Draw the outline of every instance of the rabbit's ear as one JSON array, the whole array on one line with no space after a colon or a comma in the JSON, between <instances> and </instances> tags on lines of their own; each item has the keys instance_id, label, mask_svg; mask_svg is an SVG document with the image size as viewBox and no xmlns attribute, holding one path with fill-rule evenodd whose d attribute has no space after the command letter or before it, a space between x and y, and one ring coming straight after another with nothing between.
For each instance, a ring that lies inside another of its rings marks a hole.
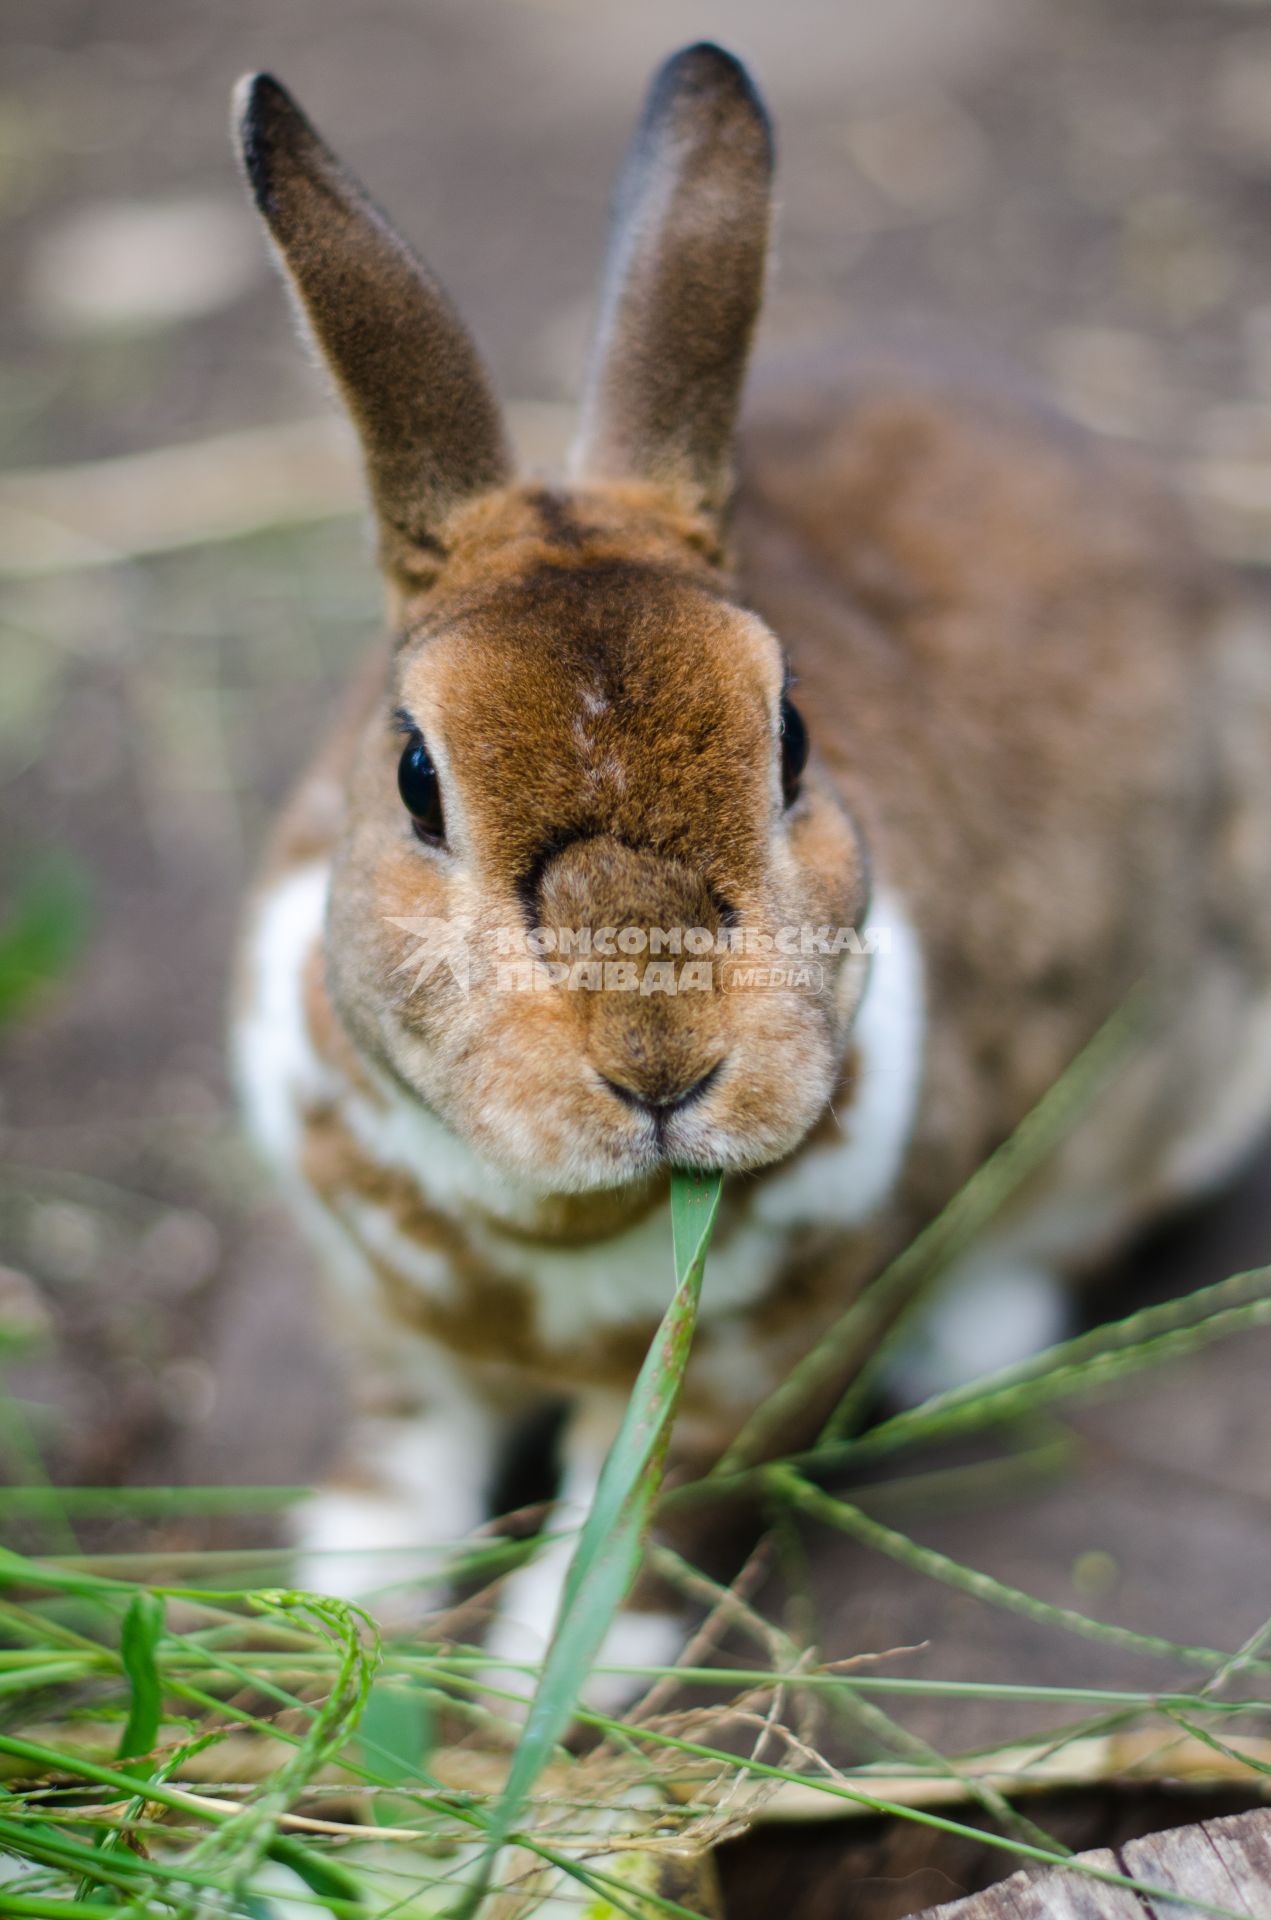
<instances>
[{"instance_id":1,"label":"rabbit's ear","mask_svg":"<svg viewBox=\"0 0 1271 1920\"><path fill-rule=\"evenodd\" d=\"M388 544L436 548L435 530L451 505L509 479L512 465L500 412L474 344L441 288L320 138L289 95L270 75L258 74L241 80L235 94L235 123L247 179L314 336L360 434L372 493Z\"/></svg>"},{"instance_id":2,"label":"rabbit's ear","mask_svg":"<svg viewBox=\"0 0 1271 1920\"><path fill-rule=\"evenodd\" d=\"M574 460L579 477L640 478L686 490L697 506L718 515L728 502L735 417L751 338L761 299L767 254L773 151L768 115L744 67L722 48L704 42L675 53L656 74L619 183L597 335Z\"/></svg>"}]
</instances>

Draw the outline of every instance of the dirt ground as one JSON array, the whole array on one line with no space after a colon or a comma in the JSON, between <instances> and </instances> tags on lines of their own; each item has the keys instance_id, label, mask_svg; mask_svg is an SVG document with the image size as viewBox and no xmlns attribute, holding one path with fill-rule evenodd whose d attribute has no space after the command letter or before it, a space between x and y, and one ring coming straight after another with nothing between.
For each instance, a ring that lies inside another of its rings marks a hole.
<instances>
[{"instance_id":1,"label":"dirt ground","mask_svg":"<svg viewBox=\"0 0 1271 1920\"><path fill-rule=\"evenodd\" d=\"M324 405L240 192L225 134L228 85L245 68L277 70L425 251L469 317L509 398L559 403L576 393L610 180L649 68L678 41L709 32L751 56L777 118L781 157L779 245L760 353L833 337L946 337L1025 373L1090 424L1138 442L1187 479L1271 448L1271 13L1253 0L897 0L884 7L820 0L628 7L588 0L6 0L0 24L0 407L5 467L22 470L96 461L317 414ZM95 566L37 567L0 510L0 887L14 914L41 887L59 901L70 960L0 1033L0 1312L47 1322L48 1343L20 1372L25 1429L59 1478L72 1484L307 1482L339 1429L339 1367L314 1324L304 1255L237 1144L221 1039L236 913L271 808L300 765L377 614L364 532L353 517ZM1202 1219L1167 1233L1105 1288L1103 1303L1199 1284L1263 1259L1271 1234L1266 1167ZM1228 1537L1232 1635L1267 1612L1265 1452L1249 1451L1241 1487L1243 1524ZM1254 517L1237 542L1252 560L1271 558ZM236 1515L234 1540L268 1536L268 1520ZM30 1477L12 1422L5 1472ZM171 1545L196 1536L179 1516L156 1530Z\"/></svg>"}]
</instances>

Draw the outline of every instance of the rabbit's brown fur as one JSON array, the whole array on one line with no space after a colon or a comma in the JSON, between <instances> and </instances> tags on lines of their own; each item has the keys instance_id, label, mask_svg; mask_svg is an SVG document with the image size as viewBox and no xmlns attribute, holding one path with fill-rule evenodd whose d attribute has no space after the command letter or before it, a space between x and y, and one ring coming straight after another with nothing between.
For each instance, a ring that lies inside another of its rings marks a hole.
<instances>
[{"instance_id":1,"label":"rabbit's brown fur","mask_svg":"<svg viewBox=\"0 0 1271 1920\"><path fill-rule=\"evenodd\" d=\"M281 825L248 940L238 1055L255 1126L328 1250L366 1413L354 1436L366 1484L315 1509L315 1545L400 1546L475 1524L508 1421L546 1395L573 1399L563 1493L581 1500L667 1293L667 1164L722 1166L727 1183L680 1432L685 1445L718 1447L858 1290L1015 1127L1139 978L1154 984L1160 1016L1152 1038L977 1258L1001 1274L1083 1267L1156 1208L1222 1177L1271 1111L1271 644L1199 555L1177 506L1123 459L1048 418L882 366L871 378L801 374L762 395L743 439L735 510L727 524L733 416L764 271L771 147L763 108L729 55L694 47L660 74L627 167L572 486L516 482L486 375L447 301L273 81L250 83L241 121L249 176L312 329L362 434L388 586L390 645L369 667ZM635 990L509 991L494 962L498 928L691 927L720 938L805 926L867 930L809 981L747 986L728 957L709 960L707 990L653 993L650 956L634 962ZM421 846L395 788L404 727L428 743L444 796L445 840ZM416 977L410 921L463 923L472 975ZM813 761L796 797L783 793L781 719L787 661L813 737Z\"/></svg>"}]
</instances>

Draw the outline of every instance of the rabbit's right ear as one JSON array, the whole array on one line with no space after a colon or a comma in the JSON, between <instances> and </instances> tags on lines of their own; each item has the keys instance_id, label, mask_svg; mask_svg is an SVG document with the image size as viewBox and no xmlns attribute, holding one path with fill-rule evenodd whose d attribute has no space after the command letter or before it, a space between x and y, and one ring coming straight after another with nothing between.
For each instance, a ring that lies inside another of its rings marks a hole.
<instances>
[{"instance_id":1,"label":"rabbit's right ear","mask_svg":"<svg viewBox=\"0 0 1271 1920\"><path fill-rule=\"evenodd\" d=\"M655 77L619 183L597 335L573 465L580 477L643 479L669 485L701 512L722 515L731 489L731 455L736 413L765 274L773 165L772 136L763 104L742 63L718 46L701 42L672 55Z\"/></svg>"},{"instance_id":2,"label":"rabbit's right ear","mask_svg":"<svg viewBox=\"0 0 1271 1920\"><path fill-rule=\"evenodd\" d=\"M271 76L247 76L235 91L235 121L242 160L255 201L272 236L311 330L359 432L388 558L406 562L409 548L436 551L436 528L457 502L510 479L512 464L501 416L474 344L443 291L317 134L290 96Z\"/></svg>"}]
</instances>

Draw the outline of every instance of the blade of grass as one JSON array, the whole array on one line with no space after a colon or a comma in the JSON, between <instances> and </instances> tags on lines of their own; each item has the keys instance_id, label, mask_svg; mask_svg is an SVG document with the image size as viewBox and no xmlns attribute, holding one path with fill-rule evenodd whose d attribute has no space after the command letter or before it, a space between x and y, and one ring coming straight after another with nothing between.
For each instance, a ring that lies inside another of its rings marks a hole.
<instances>
[{"instance_id":1,"label":"blade of grass","mask_svg":"<svg viewBox=\"0 0 1271 1920\"><path fill-rule=\"evenodd\" d=\"M797 1457L801 1466L822 1465L851 1457L853 1464L885 1455L900 1447L968 1433L981 1427L1031 1414L1057 1400L1115 1382L1130 1373L1185 1357L1204 1345L1271 1322L1271 1266L1239 1274L1178 1299L1163 1302L1044 1350L1026 1361L937 1396L891 1417L861 1436L839 1446L819 1446Z\"/></svg>"},{"instance_id":2,"label":"blade of grass","mask_svg":"<svg viewBox=\"0 0 1271 1920\"><path fill-rule=\"evenodd\" d=\"M239 1816L213 1810L199 1793L184 1793L156 1777L153 1781L84 1759L79 1753L67 1753L33 1740L17 1740L8 1734L0 1734L0 1751L30 1765L37 1779L58 1773L108 1789L116 1797L127 1795L216 1826L227 1826ZM192 1857L181 1862L146 1862L146 1873L186 1885L219 1886L216 1875L195 1865ZM95 1850L84 1846L84 1866L90 1868L99 1862ZM141 1863L122 1859L114 1870L142 1870Z\"/></svg>"},{"instance_id":3,"label":"blade of grass","mask_svg":"<svg viewBox=\"0 0 1271 1920\"><path fill-rule=\"evenodd\" d=\"M142 1588L133 1595L125 1612L121 1630L120 1657L129 1685L129 1711L117 1750L120 1761L151 1754L156 1745L162 1718L162 1688L155 1655L165 1624L165 1606L158 1596ZM103 1878L99 1860L80 1877L76 1892L78 1898L87 1898ZM126 1828L99 1832L96 1842L98 1857L114 1853ZM134 1821L143 1815L145 1802L135 1796L130 1809Z\"/></svg>"},{"instance_id":4,"label":"blade of grass","mask_svg":"<svg viewBox=\"0 0 1271 1920\"><path fill-rule=\"evenodd\" d=\"M118 1756L122 1760L151 1753L156 1744L162 1716L162 1690L156 1657L157 1649L163 1634L165 1618L164 1604L158 1595L143 1589L134 1594L125 1612L121 1635L121 1657L130 1685L129 1714L120 1740Z\"/></svg>"},{"instance_id":5,"label":"blade of grass","mask_svg":"<svg viewBox=\"0 0 1271 1920\"><path fill-rule=\"evenodd\" d=\"M44 1899L13 1894L5 1887L5 1914L15 1920L102 1920L103 1907L98 1903L52 1899Z\"/></svg>"},{"instance_id":6,"label":"blade of grass","mask_svg":"<svg viewBox=\"0 0 1271 1920\"><path fill-rule=\"evenodd\" d=\"M1017 1810L998 1785L968 1769L955 1758L947 1756L863 1695L844 1690L830 1694L830 1709L836 1721L851 1735L871 1737L885 1752L916 1763L920 1771L941 1775L960 1784L969 1800L975 1801L1001 1828L1004 1834L1061 1854L1071 1851L1061 1841Z\"/></svg>"},{"instance_id":7,"label":"blade of grass","mask_svg":"<svg viewBox=\"0 0 1271 1920\"><path fill-rule=\"evenodd\" d=\"M907 1567L982 1600L1038 1622L1145 1655L1209 1667L1226 1661L1230 1656L1212 1648L1177 1644L1160 1637L1096 1620L1077 1611L1045 1602L978 1570L967 1567L870 1518L852 1503L824 1492L782 1465L765 1469L765 1481L774 1497L787 1499L810 1516L843 1532Z\"/></svg>"},{"instance_id":8,"label":"blade of grass","mask_svg":"<svg viewBox=\"0 0 1271 1920\"><path fill-rule=\"evenodd\" d=\"M0 1695L28 1692L83 1678L86 1669L84 1659L47 1660L4 1673L0 1680ZM92 1664L105 1668L109 1667L107 1661L103 1657Z\"/></svg>"},{"instance_id":9,"label":"blade of grass","mask_svg":"<svg viewBox=\"0 0 1271 1920\"><path fill-rule=\"evenodd\" d=\"M111 1487L57 1486L55 1499L68 1515L81 1516L128 1514L151 1518L222 1513L269 1512L299 1503L306 1495L304 1487L282 1486L157 1486ZM0 1513L42 1513L50 1499L46 1485L10 1485L0 1488Z\"/></svg>"},{"instance_id":10,"label":"blade of grass","mask_svg":"<svg viewBox=\"0 0 1271 1920\"><path fill-rule=\"evenodd\" d=\"M349 1603L295 1590L258 1594L257 1603L264 1611L306 1614L335 1645L338 1662L332 1688L297 1747L251 1802L199 1844L188 1858L197 1866L223 1866L225 1895L229 1910L247 1889L254 1870L276 1844L278 1822L319 1769L337 1753L356 1726L367 1701L380 1658L379 1634L367 1615ZM370 1629L371 1645L363 1646L362 1628Z\"/></svg>"},{"instance_id":11,"label":"blade of grass","mask_svg":"<svg viewBox=\"0 0 1271 1920\"><path fill-rule=\"evenodd\" d=\"M1239 1673L1254 1664L1271 1638L1271 1618L1266 1618L1236 1651L1209 1678L1202 1691L1206 1696L1218 1693Z\"/></svg>"},{"instance_id":12,"label":"blade of grass","mask_svg":"<svg viewBox=\"0 0 1271 1920\"><path fill-rule=\"evenodd\" d=\"M380 1678L373 1688L359 1726L360 1741L378 1757L378 1770L401 1785L410 1787L420 1781L433 1738L432 1715L426 1694L415 1683ZM371 1811L374 1822L382 1827L396 1824L400 1810L392 1801L372 1800Z\"/></svg>"},{"instance_id":13,"label":"blade of grass","mask_svg":"<svg viewBox=\"0 0 1271 1920\"><path fill-rule=\"evenodd\" d=\"M496 1857L511 1837L537 1779L567 1729L601 1644L638 1571L644 1537L652 1518L695 1325L707 1250L723 1186L720 1175L672 1174L671 1201L676 1288L638 1376L620 1430L604 1463L595 1497L566 1576L559 1610L536 1690L502 1795L493 1812L490 1837L475 1881L455 1909L456 1920L474 1915L489 1885Z\"/></svg>"},{"instance_id":14,"label":"blade of grass","mask_svg":"<svg viewBox=\"0 0 1271 1920\"><path fill-rule=\"evenodd\" d=\"M1136 989L1087 1044L1044 1097L935 1218L856 1299L770 1396L752 1413L713 1471L724 1478L763 1458L778 1436L856 1367L862 1369L822 1429L822 1442L844 1436L855 1422L881 1359L925 1290L980 1233L1024 1180L1044 1162L1129 1058L1147 1017L1148 1003L1144 989Z\"/></svg>"},{"instance_id":15,"label":"blade of grass","mask_svg":"<svg viewBox=\"0 0 1271 1920\"><path fill-rule=\"evenodd\" d=\"M1235 1748L1186 1718L1184 1714L1170 1710L1167 1716L1192 1737L1224 1757L1261 1775L1271 1775L1271 1766L1256 1757Z\"/></svg>"}]
</instances>

